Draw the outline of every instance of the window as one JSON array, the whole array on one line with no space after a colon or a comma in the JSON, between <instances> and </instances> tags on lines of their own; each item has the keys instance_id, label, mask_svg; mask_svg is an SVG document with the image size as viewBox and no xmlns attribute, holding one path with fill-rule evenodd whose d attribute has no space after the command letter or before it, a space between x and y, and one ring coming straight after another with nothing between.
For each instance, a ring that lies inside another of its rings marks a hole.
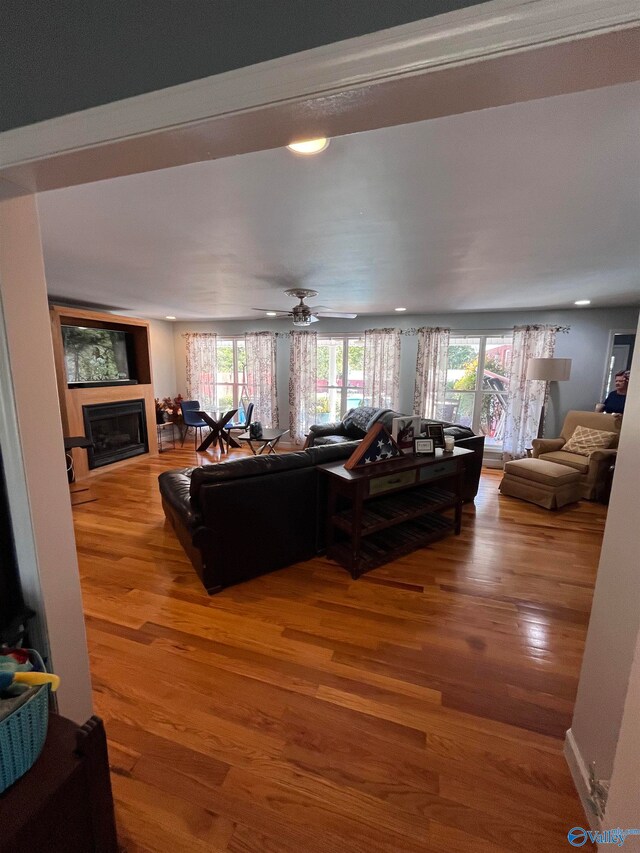
<instances>
[{"instance_id":1,"label":"window","mask_svg":"<svg viewBox=\"0 0 640 853\"><path fill-rule=\"evenodd\" d=\"M223 412L237 407L238 413L234 419L236 421L243 419L248 399L248 395L246 383L246 359L245 342L243 338L217 339L217 370L214 395L217 409Z\"/></svg>"},{"instance_id":2,"label":"window","mask_svg":"<svg viewBox=\"0 0 640 853\"><path fill-rule=\"evenodd\" d=\"M346 410L363 405L363 383L364 339L359 337L355 338L338 336L330 338L318 338L317 349L317 358L316 409L318 424L339 421Z\"/></svg>"},{"instance_id":3,"label":"window","mask_svg":"<svg viewBox=\"0 0 640 853\"><path fill-rule=\"evenodd\" d=\"M451 336L448 351L447 376L445 400L437 407L443 420L462 424L471 428L475 433L485 435L486 448L493 449L501 448L504 435L504 422L506 413L508 385L512 350L512 334L505 335Z\"/></svg>"}]
</instances>

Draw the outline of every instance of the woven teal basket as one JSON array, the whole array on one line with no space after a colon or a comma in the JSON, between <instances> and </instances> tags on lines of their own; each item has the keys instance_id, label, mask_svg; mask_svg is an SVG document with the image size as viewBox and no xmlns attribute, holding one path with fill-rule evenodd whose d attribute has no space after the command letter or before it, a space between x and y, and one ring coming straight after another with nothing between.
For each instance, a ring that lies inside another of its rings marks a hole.
<instances>
[{"instance_id":1,"label":"woven teal basket","mask_svg":"<svg viewBox=\"0 0 640 853\"><path fill-rule=\"evenodd\" d=\"M0 721L0 793L10 786L29 770L39 756L43 748L47 734L50 685L43 685L32 689L30 697L12 713ZM35 670L43 671L44 667L37 653L30 653Z\"/></svg>"}]
</instances>

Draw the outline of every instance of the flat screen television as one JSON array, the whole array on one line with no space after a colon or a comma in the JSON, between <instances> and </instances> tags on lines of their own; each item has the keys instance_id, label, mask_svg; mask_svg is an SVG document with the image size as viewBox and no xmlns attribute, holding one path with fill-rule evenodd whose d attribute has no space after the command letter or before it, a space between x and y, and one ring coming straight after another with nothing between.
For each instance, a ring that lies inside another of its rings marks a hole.
<instances>
[{"instance_id":1,"label":"flat screen television","mask_svg":"<svg viewBox=\"0 0 640 853\"><path fill-rule=\"evenodd\" d=\"M132 373L131 367L134 363L133 354L133 336L128 332L112 329L62 325L62 333L66 374L68 387L90 387L96 385L136 384L136 380Z\"/></svg>"}]
</instances>

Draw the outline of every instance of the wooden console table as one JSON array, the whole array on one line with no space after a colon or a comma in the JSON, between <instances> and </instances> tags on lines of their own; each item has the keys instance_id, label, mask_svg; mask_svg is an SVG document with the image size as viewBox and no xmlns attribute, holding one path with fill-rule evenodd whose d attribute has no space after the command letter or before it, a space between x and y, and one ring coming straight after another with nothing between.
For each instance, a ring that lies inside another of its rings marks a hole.
<instances>
[{"instance_id":1,"label":"wooden console table","mask_svg":"<svg viewBox=\"0 0 640 853\"><path fill-rule=\"evenodd\" d=\"M451 452L442 452L428 457L411 455L351 471L345 470L343 462L321 465L318 469L328 480L326 535L327 555L348 569L354 579L369 570L451 533L460 534L462 513L462 490L464 475L465 457L473 453L469 450L456 448ZM445 514L446 510L453 510L453 519Z\"/></svg>"},{"instance_id":2,"label":"wooden console table","mask_svg":"<svg viewBox=\"0 0 640 853\"><path fill-rule=\"evenodd\" d=\"M0 853L13 853L45 851L49 853L118 853L105 733L102 721L97 717L91 717L81 728L66 718L50 713L47 737L43 751L32 768L0 796Z\"/></svg>"}]
</instances>

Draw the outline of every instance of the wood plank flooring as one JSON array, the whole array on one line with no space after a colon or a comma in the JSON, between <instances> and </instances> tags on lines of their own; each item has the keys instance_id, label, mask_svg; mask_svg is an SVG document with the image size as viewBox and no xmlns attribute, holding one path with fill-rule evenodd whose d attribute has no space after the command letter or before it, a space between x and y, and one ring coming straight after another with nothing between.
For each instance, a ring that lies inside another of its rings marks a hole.
<instances>
[{"instance_id":1,"label":"wood plank flooring","mask_svg":"<svg viewBox=\"0 0 640 853\"><path fill-rule=\"evenodd\" d=\"M484 472L476 505L465 508L462 536L444 540L353 581L343 569L321 557L207 597L162 513L156 477L164 469L197 464L193 449L173 450L92 481L97 500L74 508L96 709L106 722L120 841L129 853L197 851L239 853L502 853L567 851L567 829L586 822L562 755L562 737L570 724L606 512L602 505L583 502L555 513L498 494L499 472Z\"/></svg>"}]
</instances>

